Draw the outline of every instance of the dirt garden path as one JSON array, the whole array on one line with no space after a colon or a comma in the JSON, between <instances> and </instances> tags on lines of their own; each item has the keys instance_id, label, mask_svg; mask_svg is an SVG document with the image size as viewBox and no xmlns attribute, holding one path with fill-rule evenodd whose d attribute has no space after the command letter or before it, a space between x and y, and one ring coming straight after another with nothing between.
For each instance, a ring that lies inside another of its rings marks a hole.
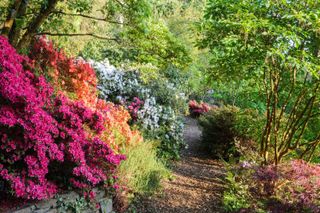
<instances>
[{"instance_id":1,"label":"dirt garden path","mask_svg":"<svg viewBox=\"0 0 320 213\"><path fill-rule=\"evenodd\" d=\"M199 213L210 212L208 213L222 212L220 203L223 187L223 183L222 178L224 174L224 170L222 165L219 161L208 158L204 153L200 151L199 143L201 135L201 131L195 119L187 118L186 119L184 134L184 138L189 147L183 151L181 160L174 164L173 171L174 179L170 181L165 181L162 193L145 199L139 204L137 212L146 213Z\"/></svg>"}]
</instances>

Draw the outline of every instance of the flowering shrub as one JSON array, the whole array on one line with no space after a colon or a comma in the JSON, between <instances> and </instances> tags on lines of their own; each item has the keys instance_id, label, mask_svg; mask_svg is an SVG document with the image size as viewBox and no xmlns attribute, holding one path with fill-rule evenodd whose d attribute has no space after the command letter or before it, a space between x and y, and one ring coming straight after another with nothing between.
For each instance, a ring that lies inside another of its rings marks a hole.
<instances>
[{"instance_id":1,"label":"flowering shrub","mask_svg":"<svg viewBox=\"0 0 320 213\"><path fill-rule=\"evenodd\" d=\"M90 64L81 59L75 59L71 57L66 56L62 50L58 51L54 46L52 42L43 37L41 37L34 42L30 52L30 57L34 62L36 66L40 69L40 73L48 75L54 87L68 95L72 97L72 93L75 95L75 99L79 99L83 101L86 105L91 107L95 105L97 100L97 79L94 71L91 67Z\"/></svg>"},{"instance_id":2,"label":"flowering shrub","mask_svg":"<svg viewBox=\"0 0 320 213\"><path fill-rule=\"evenodd\" d=\"M144 84L140 77L139 72L135 71L129 71L127 72L117 69L109 64L107 61L101 63L97 62L91 62L97 73L99 79L98 88L100 92L100 97L105 100L109 100L125 106L129 111L132 117L131 122L138 125L144 132L147 137L161 140L161 147L159 145L160 155L170 158L178 157L178 151L182 145L182 138L183 124L176 112L171 107L172 100L167 101L162 97L154 96L156 92L150 89L149 85ZM161 104L157 101L161 101Z\"/></svg>"},{"instance_id":3,"label":"flowering shrub","mask_svg":"<svg viewBox=\"0 0 320 213\"><path fill-rule=\"evenodd\" d=\"M109 144L110 144L114 151L119 152L123 148L142 142L143 138L138 130L132 130L128 124L128 123L131 118L129 112L122 106L116 105L110 102L106 102L103 100L98 100L97 107L95 108L101 112L104 118L104 125L106 128L101 134L100 138L101 138Z\"/></svg>"},{"instance_id":4,"label":"flowering shrub","mask_svg":"<svg viewBox=\"0 0 320 213\"><path fill-rule=\"evenodd\" d=\"M209 111L211 107L207 104L203 102L198 103L196 100L190 100L188 104L189 106L189 111L191 116L194 117L198 117L203 114L208 112Z\"/></svg>"},{"instance_id":5,"label":"flowering shrub","mask_svg":"<svg viewBox=\"0 0 320 213\"><path fill-rule=\"evenodd\" d=\"M101 134L104 128L102 115L86 107L82 103L71 101L61 94L53 98L53 90L42 76L36 77L30 70L24 70L23 63L29 63L28 58L18 55L5 38L0 37L0 150L1 154L0 163L0 178L8 184L16 197L39 200L49 198L55 194L62 183L57 180L54 174L59 171L65 175L69 183L78 188L87 188L104 182L124 157L113 152L108 145L97 137L90 137L85 130L85 126L97 135Z\"/></svg>"},{"instance_id":6,"label":"flowering shrub","mask_svg":"<svg viewBox=\"0 0 320 213\"><path fill-rule=\"evenodd\" d=\"M34 60L35 65L40 68L42 74L48 75L56 90L70 96L70 94L75 94L75 98L83 102L87 106L97 111L100 111L103 117L103 125L107 128L102 132L100 137L116 151L118 152L120 147L141 141L143 140L138 131L132 131L128 123L130 116L123 108L116 107L111 103L107 103L103 100L98 100L97 79L95 72L90 64L81 59L74 59L65 55L62 50L59 51L55 49L53 43L43 38L38 38L33 44L31 51L31 56ZM86 132L90 132L87 128Z\"/></svg>"},{"instance_id":7,"label":"flowering shrub","mask_svg":"<svg viewBox=\"0 0 320 213\"><path fill-rule=\"evenodd\" d=\"M126 72L121 70L116 69L114 66L110 65L107 60L103 62L97 62L91 61L92 66L95 68L99 80L98 84L98 88L100 93L101 98L113 101L119 103L123 103L127 101L133 101L134 97L138 97L144 100L145 99L151 97L151 90L143 85L142 80L138 77L139 73L136 71L130 71Z\"/></svg>"}]
</instances>

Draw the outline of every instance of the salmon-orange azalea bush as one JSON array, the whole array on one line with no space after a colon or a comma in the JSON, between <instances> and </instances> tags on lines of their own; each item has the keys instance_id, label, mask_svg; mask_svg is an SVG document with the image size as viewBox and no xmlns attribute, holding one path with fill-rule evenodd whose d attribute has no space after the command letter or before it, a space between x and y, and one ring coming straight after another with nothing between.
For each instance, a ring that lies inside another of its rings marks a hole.
<instances>
[{"instance_id":1,"label":"salmon-orange azalea bush","mask_svg":"<svg viewBox=\"0 0 320 213\"><path fill-rule=\"evenodd\" d=\"M121 147L134 143L139 142L143 140L139 131L131 130L128 122L130 119L130 115L124 107L115 105L113 103L107 102L98 98L97 83L97 78L94 70L91 65L82 59L77 59L67 56L62 50L58 50L51 41L48 41L45 37L41 37L34 42L31 51L30 56L34 61L34 66L40 70L40 73L47 74L49 79L55 87L55 89L64 93L72 97L74 93L74 99L81 101L87 106L96 111L99 111L103 116L105 128L101 136L103 140L107 142L116 152L119 152ZM90 131L89 128L86 128L89 136L93 137L95 134Z\"/></svg>"},{"instance_id":2,"label":"salmon-orange azalea bush","mask_svg":"<svg viewBox=\"0 0 320 213\"><path fill-rule=\"evenodd\" d=\"M129 113L123 106L112 104L114 103L109 102L99 99L95 108L100 111L105 116L104 123L106 130L102 135L102 139L109 142L111 146L115 151L119 152L121 148L138 143L143 141L143 138L138 130L132 130L128 124L128 123L131 118Z\"/></svg>"},{"instance_id":3,"label":"salmon-orange azalea bush","mask_svg":"<svg viewBox=\"0 0 320 213\"><path fill-rule=\"evenodd\" d=\"M53 85L57 90L61 90L65 92L69 97L75 96L74 99L81 100L83 101L85 105L91 107L95 105L97 101L97 80L95 72L92 68L87 62L82 59L76 59L72 57L69 57L61 50L56 49L51 41L47 40L44 36L40 38L35 40L32 46L30 53L30 58L34 61L35 65L39 70L41 74L46 74Z\"/></svg>"}]
</instances>

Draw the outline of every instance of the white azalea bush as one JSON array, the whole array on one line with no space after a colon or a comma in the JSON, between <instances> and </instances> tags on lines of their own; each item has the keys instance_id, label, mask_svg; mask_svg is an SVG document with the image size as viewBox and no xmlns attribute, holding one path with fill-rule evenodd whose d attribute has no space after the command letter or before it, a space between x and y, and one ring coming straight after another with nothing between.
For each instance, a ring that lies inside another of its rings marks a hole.
<instances>
[{"instance_id":1,"label":"white azalea bush","mask_svg":"<svg viewBox=\"0 0 320 213\"><path fill-rule=\"evenodd\" d=\"M118 69L113 66L106 60L102 62L91 62L97 73L99 79L98 88L100 92L100 97L103 99L121 104L127 107L132 116L132 124L136 124L145 133L145 137L161 141L159 148L159 155L167 159L174 159L179 157L179 150L183 145L182 141L183 123L181 116L181 106L186 105L186 96L181 92L171 83L166 80L153 81L149 83L144 82L141 78L139 71L126 71Z\"/></svg>"},{"instance_id":2,"label":"white azalea bush","mask_svg":"<svg viewBox=\"0 0 320 213\"><path fill-rule=\"evenodd\" d=\"M122 70L117 69L113 66L109 64L108 60L101 62L96 62L92 61L90 62L93 66L98 76L99 80L98 88L100 92L100 97L107 99L111 99L119 102L122 101L126 101L131 99L134 97L140 97L144 99L149 97L151 92L150 90L142 86L138 78L136 79L137 71L126 72Z\"/></svg>"},{"instance_id":3,"label":"white azalea bush","mask_svg":"<svg viewBox=\"0 0 320 213\"><path fill-rule=\"evenodd\" d=\"M151 97L144 100L144 103L142 107L138 112L138 120L140 120L141 124L144 129L152 130L156 129L160 127L159 122L160 124L160 117L163 116L162 111L163 113L163 109L162 106L158 105L157 105L155 97Z\"/></svg>"}]
</instances>

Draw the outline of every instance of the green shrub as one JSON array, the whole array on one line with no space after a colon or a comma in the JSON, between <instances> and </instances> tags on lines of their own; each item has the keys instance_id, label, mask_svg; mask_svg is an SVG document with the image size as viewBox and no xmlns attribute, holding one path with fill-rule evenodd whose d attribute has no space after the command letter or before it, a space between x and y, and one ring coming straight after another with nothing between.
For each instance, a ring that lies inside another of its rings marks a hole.
<instances>
[{"instance_id":1,"label":"green shrub","mask_svg":"<svg viewBox=\"0 0 320 213\"><path fill-rule=\"evenodd\" d=\"M257 141L259 141L260 136L264 122L263 116L261 116L256 110L240 110L239 108L232 106L225 106L211 110L206 114L200 118L200 124L203 128L202 137L202 142L204 146L210 153L214 157L221 157L226 160L234 159L238 159L242 153L243 150L251 150L256 153L257 147Z\"/></svg>"},{"instance_id":2,"label":"green shrub","mask_svg":"<svg viewBox=\"0 0 320 213\"><path fill-rule=\"evenodd\" d=\"M133 147L128 148L125 152L127 159L123 161L119 168L118 175L120 180L120 184L128 187L129 191L132 193L143 195L146 194L152 194L161 187L161 180L164 178L169 177L170 173L166 168L163 163L158 160L156 153L157 151L155 142L149 141L151 142L144 142L140 143Z\"/></svg>"},{"instance_id":3,"label":"green shrub","mask_svg":"<svg viewBox=\"0 0 320 213\"><path fill-rule=\"evenodd\" d=\"M202 142L205 148L215 157L223 157L224 159L228 159L232 156L237 155L234 144L234 138L236 137L236 133L234 129L236 117L236 113L239 112L239 108L234 107L230 106L225 106L227 107L222 107L217 109L211 110L205 115L200 118L200 124L203 128L202 135Z\"/></svg>"}]
</instances>

